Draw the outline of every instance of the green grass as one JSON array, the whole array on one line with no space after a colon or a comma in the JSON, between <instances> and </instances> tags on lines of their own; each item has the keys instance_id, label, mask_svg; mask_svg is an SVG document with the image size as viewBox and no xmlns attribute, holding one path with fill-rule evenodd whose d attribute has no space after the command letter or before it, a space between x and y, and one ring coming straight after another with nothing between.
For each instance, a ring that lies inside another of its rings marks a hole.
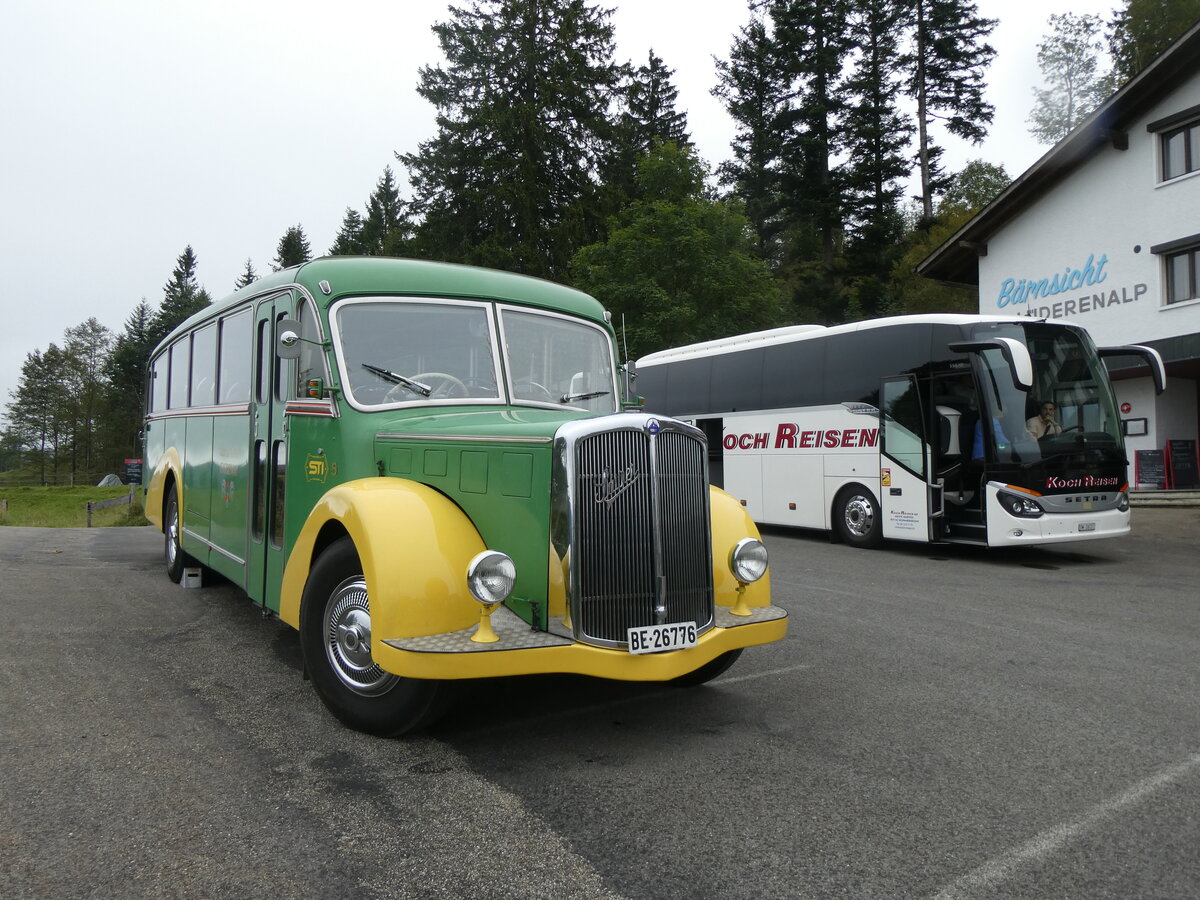
<instances>
[{"instance_id":1,"label":"green grass","mask_svg":"<svg viewBox=\"0 0 1200 900\"><path fill-rule=\"evenodd\" d=\"M0 510L0 525L43 527L85 527L87 523L87 502L127 497L129 490L128 486L106 488L82 486L78 487L28 487L0 486L0 500L7 500L7 510ZM122 505L94 511L92 517L92 527L137 526L149 524L143 514L140 488L132 505Z\"/></svg>"}]
</instances>

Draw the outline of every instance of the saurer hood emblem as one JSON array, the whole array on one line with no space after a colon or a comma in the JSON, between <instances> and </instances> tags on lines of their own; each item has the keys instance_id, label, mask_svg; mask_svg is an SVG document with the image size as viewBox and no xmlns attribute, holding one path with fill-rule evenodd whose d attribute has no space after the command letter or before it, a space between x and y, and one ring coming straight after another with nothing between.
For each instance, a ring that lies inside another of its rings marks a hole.
<instances>
[{"instance_id":1,"label":"saurer hood emblem","mask_svg":"<svg viewBox=\"0 0 1200 900\"><path fill-rule=\"evenodd\" d=\"M619 496L633 486L642 475L633 464L612 474L607 468L601 473L595 493L595 503L600 504L605 504L609 509Z\"/></svg>"}]
</instances>

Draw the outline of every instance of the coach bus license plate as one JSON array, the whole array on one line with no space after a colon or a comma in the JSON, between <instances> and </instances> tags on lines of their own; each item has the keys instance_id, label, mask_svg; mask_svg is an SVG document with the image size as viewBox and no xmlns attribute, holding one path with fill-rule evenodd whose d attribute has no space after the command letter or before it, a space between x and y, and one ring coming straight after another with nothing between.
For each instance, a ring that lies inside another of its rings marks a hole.
<instances>
[{"instance_id":1,"label":"coach bus license plate","mask_svg":"<svg viewBox=\"0 0 1200 900\"><path fill-rule=\"evenodd\" d=\"M1096 528L1096 522L1084 522L1078 524L1078 532L1093 532Z\"/></svg>"},{"instance_id":2,"label":"coach bus license plate","mask_svg":"<svg viewBox=\"0 0 1200 900\"><path fill-rule=\"evenodd\" d=\"M697 627L695 622L679 623L629 628L627 633L629 652L634 654L654 653L696 646L697 640Z\"/></svg>"}]
</instances>

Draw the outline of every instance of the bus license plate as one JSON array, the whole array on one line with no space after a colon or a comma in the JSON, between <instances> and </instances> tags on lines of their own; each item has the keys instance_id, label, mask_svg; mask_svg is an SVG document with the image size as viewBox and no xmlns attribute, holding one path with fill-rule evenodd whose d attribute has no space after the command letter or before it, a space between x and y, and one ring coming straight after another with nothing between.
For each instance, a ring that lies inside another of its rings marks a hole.
<instances>
[{"instance_id":1,"label":"bus license plate","mask_svg":"<svg viewBox=\"0 0 1200 900\"><path fill-rule=\"evenodd\" d=\"M1096 528L1096 522L1084 522L1078 524L1078 532L1093 532Z\"/></svg>"},{"instance_id":2,"label":"bus license plate","mask_svg":"<svg viewBox=\"0 0 1200 900\"><path fill-rule=\"evenodd\" d=\"M679 623L629 628L627 633L629 652L633 654L655 653L696 646L697 640L697 627L695 622Z\"/></svg>"}]
</instances>

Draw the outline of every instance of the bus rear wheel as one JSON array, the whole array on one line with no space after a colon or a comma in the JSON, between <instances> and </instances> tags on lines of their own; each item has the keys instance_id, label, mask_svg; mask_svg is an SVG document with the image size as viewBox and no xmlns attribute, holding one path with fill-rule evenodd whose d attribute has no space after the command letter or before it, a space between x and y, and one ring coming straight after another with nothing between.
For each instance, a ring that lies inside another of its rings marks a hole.
<instances>
[{"instance_id":1,"label":"bus rear wheel","mask_svg":"<svg viewBox=\"0 0 1200 900\"><path fill-rule=\"evenodd\" d=\"M350 537L339 539L321 554L312 570L303 595L301 611L301 645L306 669L321 700L333 715L348 726L362 732L387 737L398 736L427 724L441 711L439 682L399 677L384 670L371 657L371 618L368 592L358 556Z\"/></svg>"},{"instance_id":2,"label":"bus rear wheel","mask_svg":"<svg viewBox=\"0 0 1200 900\"><path fill-rule=\"evenodd\" d=\"M172 484L168 489L164 509L164 559L168 577L175 583L180 583L185 569L198 565L181 547L181 516L176 485Z\"/></svg>"},{"instance_id":3,"label":"bus rear wheel","mask_svg":"<svg viewBox=\"0 0 1200 900\"><path fill-rule=\"evenodd\" d=\"M835 531L844 542L861 548L874 548L879 546L882 540L881 516L878 502L870 490L860 485L854 484L846 487L839 493L835 501L833 513L833 523Z\"/></svg>"}]
</instances>

